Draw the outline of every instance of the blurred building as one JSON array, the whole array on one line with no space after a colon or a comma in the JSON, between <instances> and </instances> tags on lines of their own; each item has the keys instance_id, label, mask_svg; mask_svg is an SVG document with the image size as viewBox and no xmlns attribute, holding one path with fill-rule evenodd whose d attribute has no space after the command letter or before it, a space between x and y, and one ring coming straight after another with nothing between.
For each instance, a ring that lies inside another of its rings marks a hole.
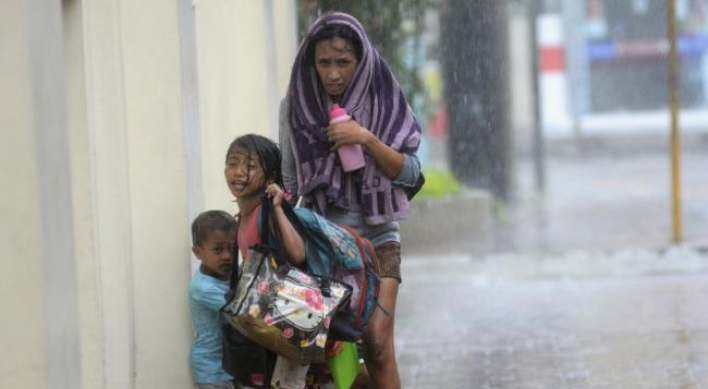
<instances>
[{"instance_id":1,"label":"blurred building","mask_svg":"<svg viewBox=\"0 0 708 389\"><path fill-rule=\"evenodd\" d=\"M594 115L625 113L635 114L668 110L668 90L669 48L667 18L667 2L662 0L584 0L580 1L546 1L544 13L536 20L539 37L538 43L544 128L552 134L573 133L572 126L583 125L585 119ZM700 109L708 106L708 0L677 0L677 19L679 27L678 48L680 59L680 106L685 109ZM619 122L615 126L617 130L623 129Z\"/></svg>"},{"instance_id":2,"label":"blurred building","mask_svg":"<svg viewBox=\"0 0 708 389\"><path fill-rule=\"evenodd\" d=\"M666 77L668 67L667 10L666 1L656 0L611 1L601 0L589 0L587 4L585 29L588 41L587 55L589 63L591 79L590 98L590 111L595 112L619 110L648 110L667 107L668 96ZM708 74L704 69L705 56L708 51L708 3L704 0L678 0L677 5L677 15L679 26L678 46L681 59L681 85L680 94L683 107L705 106L708 101L705 92L708 85Z\"/></svg>"},{"instance_id":3,"label":"blurred building","mask_svg":"<svg viewBox=\"0 0 708 389\"><path fill-rule=\"evenodd\" d=\"M4 189L0 197L2 221L0 244L7 249L0 284L2 315L0 322L0 388L66 389L193 388L188 361L192 333L186 292L191 275L189 225L195 214L210 207L236 211L223 179L224 156L229 142L238 135L255 132L276 137L278 103L284 94L295 47L295 1L166 0L134 1L65 0L48 2L11 0L4 2L0 18L0 151Z\"/></svg>"}]
</instances>

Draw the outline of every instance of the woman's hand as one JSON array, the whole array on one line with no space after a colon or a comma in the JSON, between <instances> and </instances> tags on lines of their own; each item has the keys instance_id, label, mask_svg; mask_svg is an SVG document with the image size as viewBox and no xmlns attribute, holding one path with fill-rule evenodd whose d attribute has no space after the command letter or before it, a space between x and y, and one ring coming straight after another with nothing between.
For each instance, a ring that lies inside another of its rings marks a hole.
<instances>
[{"instance_id":1,"label":"woman's hand","mask_svg":"<svg viewBox=\"0 0 708 389\"><path fill-rule=\"evenodd\" d=\"M355 144L365 144L370 133L368 130L362 127L354 120L349 120L349 121L331 124L328 128L327 133L328 138L333 144L332 150L335 150L344 145Z\"/></svg>"},{"instance_id":2,"label":"woman's hand","mask_svg":"<svg viewBox=\"0 0 708 389\"><path fill-rule=\"evenodd\" d=\"M272 199L272 203L274 207L278 207L281 205L284 198L284 192L282 188L278 185L274 183L270 183L266 189L266 193L268 197Z\"/></svg>"},{"instance_id":3,"label":"woman's hand","mask_svg":"<svg viewBox=\"0 0 708 389\"><path fill-rule=\"evenodd\" d=\"M390 179L396 178L400 173L403 167L404 162L404 158L402 154L384 143L373 133L361 126L354 120L350 120L345 122L331 124L328 128L327 133L328 138L333 144L332 151L336 150L341 146L351 144L361 144L368 156L371 156L382 173Z\"/></svg>"}]
</instances>

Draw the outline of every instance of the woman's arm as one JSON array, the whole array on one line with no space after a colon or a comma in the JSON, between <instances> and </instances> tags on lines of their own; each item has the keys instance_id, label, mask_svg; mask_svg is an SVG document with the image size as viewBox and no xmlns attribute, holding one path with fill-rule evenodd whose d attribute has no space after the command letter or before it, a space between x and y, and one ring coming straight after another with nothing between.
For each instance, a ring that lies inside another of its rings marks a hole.
<instances>
[{"instance_id":1,"label":"woman's arm","mask_svg":"<svg viewBox=\"0 0 708 389\"><path fill-rule=\"evenodd\" d=\"M279 140L282 157L282 172L284 188L294 195L298 193L296 162L292 146L291 133L290 125L288 121L288 102L286 97L281 103L279 115ZM296 199L291 202L296 202Z\"/></svg>"},{"instance_id":2,"label":"woman's arm","mask_svg":"<svg viewBox=\"0 0 708 389\"><path fill-rule=\"evenodd\" d=\"M329 126L328 131L328 137L330 141L334 143L333 150L343 145L352 144L361 144L366 150L369 155L373 157L379 168L383 174L392 180L396 179L402 171L405 160L403 155L383 142L375 135L365 128L360 126L356 121L352 120L347 122L337 123Z\"/></svg>"},{"instance_id":3,"label":"woman's arm","mask_svg":"<svg viewBox=\"0 0 708 389\"><path fill-rule=\"evenodd\" d=\"M275 227L279 233L281 243L284 252L291 264L296 265L300 265L304 263L305 259L305 244L301 236L292 224L283 210L281 206L284 194L282 189L276 184L270 184L266 190L273 203L275 222Z\"/></svg>"}]
</instances>

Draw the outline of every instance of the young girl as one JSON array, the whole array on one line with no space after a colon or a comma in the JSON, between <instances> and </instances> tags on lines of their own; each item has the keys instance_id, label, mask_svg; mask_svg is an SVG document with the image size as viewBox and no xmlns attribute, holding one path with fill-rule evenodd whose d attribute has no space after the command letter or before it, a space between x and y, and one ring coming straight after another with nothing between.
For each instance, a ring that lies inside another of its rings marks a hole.
<instances>
[{"instance_id":1,"label":"young girl","mask_svg":"<svg viewBox=\"0 0 708 389\"><path fill-rule=\"evenodd\" d=\"M281 208L281 204L284 198L281 169L281 152L274 142L260 135L250 134L236 138L230 145L226 157L225 177L226 182L238 205L239 210L238 217L237 242L242 258L246 259L248 248L260 243L259 218L264 192L272 202L273 210L270 222L271 233L278 236L287 259L292 265L303 266L305 259L305 244ZM271 381L271 388L302 389L305 385L305 378L309 365L302 366L289 362L286 358L278 357Z\"/></svg>"}]
</instances>

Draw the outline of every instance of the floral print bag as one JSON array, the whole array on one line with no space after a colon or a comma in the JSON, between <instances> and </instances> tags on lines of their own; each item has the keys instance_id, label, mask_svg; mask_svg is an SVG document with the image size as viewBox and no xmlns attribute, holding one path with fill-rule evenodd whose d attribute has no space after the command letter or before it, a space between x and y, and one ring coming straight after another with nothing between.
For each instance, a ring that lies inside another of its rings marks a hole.
<instances>
[{"instance_id":1,"label":"floral print bag","mask_svg":"<svg viewBox=\"0 0 708 389\"><path fill-rule=\"evenodd\" d=\"M278 241L269 244L269 239L276 240L268 231L264 221L268 221L269 209L268 202L264 202L261 229L261 244L250 249L241 269L237 284L221 312L230 324L241 333L267 349L290 360L303 364L325 361L325 345L332 317L351 296L351 288L346 284L333 280L309 275L303 270L289 265L282 255Z\"/></svg>"}]
</instances>

